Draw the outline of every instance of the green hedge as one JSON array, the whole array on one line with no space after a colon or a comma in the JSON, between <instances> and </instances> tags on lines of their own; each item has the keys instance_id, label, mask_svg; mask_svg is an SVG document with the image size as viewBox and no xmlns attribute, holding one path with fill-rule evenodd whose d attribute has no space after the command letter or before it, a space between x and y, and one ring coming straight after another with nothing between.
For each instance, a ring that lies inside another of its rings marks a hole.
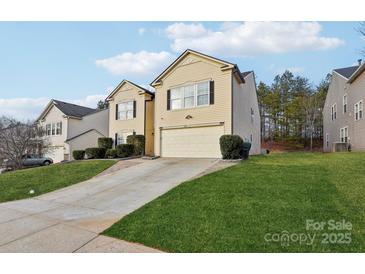
<instances>
[{"instance_id":1,"label":"green hedge","mask_svg":"<svg viewBox=\"0 0 365 274\"><path fill-rule=\"evenodd\" d=\"M220 138L220 147L223 159L237 159L241 158L242 152L243 141L241 137L237 135L222 135Z\"/></svg>"},{"instance_id":2,"label":"green hedge","mask_svg":"<svg viewBox=\"0 0 365 274\"><path fill-rule=\"evenodd\" d=\"M117 158L117 153L116 149L108 149L106 152L105 157L108 158Z\"/></svg>"},{"instance_id":3,"label":"green hedge","mask_svg":"<svg viewBox=\"0 0 365 274\"><path fill-rule=\"evenodd\" d=\"M145 136L143 135L131 135L127 136L127 143L130 144L134 145L134 155L144 155L145 151Z\"/></svg>"},{"instance_id":4,"label":"green hedge","mask_svg":"<svg viewBox=\"0 0 365 274\"><path fill-rule=\"evenodd\" d=\"M73 153L73 158L76 160L83 160L85 157L85 150L74 150Z\"/></svg>"},{"instance_id":5,"label":"green hedge","mask_svg":"<svg viewBox=\"0 0 365 274\"><path fill-rule=\"evenodd\" d=\"M112 138L104 137L100 137L102 138L98 138L98 146L99 148L103 148L107 150L107 149L111 149L113 145L113 140Z\"/></svg>"},{"instance_id":6,"label":"green hedge","mask_svg":"<svg viewBox=\"0 0 365 274\"><path fill-rule=\"evenodd\" d=\"M94 148L89 148L85 149L85 152L88 159L101 159L105 158L106 149L104 148L92 147Z\"/></svg>"},{"instance_id":7,"label":"green hedge","mask_svg":"<svg viewBox=\"0 0 365 274\"><path fill-rule=\"evenodd\" d=\"M129 157L133 156L134 152L134 145L130 144L119 144L121 145L117 145L116 148L117 156L121 158Z\"/></svg>"}]
</instances>

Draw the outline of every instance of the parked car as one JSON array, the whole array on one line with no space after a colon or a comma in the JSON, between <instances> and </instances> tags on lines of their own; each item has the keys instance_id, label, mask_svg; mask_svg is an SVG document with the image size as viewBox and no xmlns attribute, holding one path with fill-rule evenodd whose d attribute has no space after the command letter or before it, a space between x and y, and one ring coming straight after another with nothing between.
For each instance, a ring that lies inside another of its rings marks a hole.
<instances>
[{"instance_id":1,"label":"parked car","mask_svg":"<svg viewBox=\"0 0 365 274\"><path fill-rule=\"evenodd\" d=\"M53 160L50 158L32 154L28 154L23 156L23 161L22 163L23 167L42 166L47 166L53 163ZM6 168L13 168L15 165L14 161L8 160L10 159L5 159L3 162L3 166Z\"/></svg>"}]
</instances>

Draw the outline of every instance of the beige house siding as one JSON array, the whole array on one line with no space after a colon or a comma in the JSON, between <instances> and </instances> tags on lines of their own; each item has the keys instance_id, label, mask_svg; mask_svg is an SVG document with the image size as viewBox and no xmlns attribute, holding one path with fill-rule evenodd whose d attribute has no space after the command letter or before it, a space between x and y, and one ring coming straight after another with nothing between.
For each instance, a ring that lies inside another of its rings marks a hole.
<instances>
[{"instance_id":1,"label":"beige house siding","mask_svg":"<svg viewBox=\"0 0 365 274\"><path fill-rule=\"evenodd\" d=\"M352 94L349 90L349 86L347 83L347 79L335 72L333 72L331 81L325 103L323 113L323 149L326 153L332 151L332 144L335 142L340 142L340 129L347 126L349 130L349 134L350 142L352 142L353 133L353 111ZM332 121L331 116L331 108L335 103L337 106L337 110L336 119ZM343 96L347 94L347 111L345 114L343 111ZM328 147L326 137L328 133Z\"/></svg>"},{"instance_id":2,"label":"beige house siding","mask_svg":"<svg viewBox=\"0 0 365 274\"><path fill-rule=\"evenodd\" d=\"M106 136L95 130L92 130L75 138L68 141L70 152L70 156L72 160L73 158L72 154L74 150L84 150L87 148L93 147L97 147L98 145L98 138Z\"/></svg>"},{"instance_id":3,"label":"beige house siding","mask_svg":"<svg viewBox=\"0 0 365 274\"><path fill-rule=\"evenodd\" d=\"M222 64L199 56L191 53L189 53L167 74L161 80L161 84L155 86L156 91L155 96L155 154L160 156L161 152L161 129L168 127L181 127L194 126L215 123L223 123L225 134L232 134L231 121L231 110L232 70L221 71ZM214 104L208 106L177 110L167 110L167 90L175 87L187 85L208 80L213 80L215 88L214 95ZM193 118L185 119L189 114Z\"/></svg>"},{"instance_id":4,"label":"beige house siding","mask_svg":"<svg viewBox=\"0 0 365 274\"><path fill-rule=\"evenodd\" d=\"M233 77L233 133L241 136L244 141L251 142L251 135L252 137L252 146L249 154L260 154L261 150L260 123L260 116L258 106L257 96L256 91L256 86L254 77L254 73L251 73L245 77L245 83L240 84L236 77ZM251 107L253 111L253 119L251 119Z\"/></svg>"},{"instance_id":5,"label":"beige house siding","mask_svg":"<svg viewBox=\"0 0 365 274\"><path fill-rule=\"evenodd\" d=\"M348 91L349 95L349 110L351 114L348 118L351 122L350 139L350 143L353 150L360 151L365 151L365 122L364 113L362 119L355 121L355 117L354 108L355 104L362 100L365 104L365 73L362 73L349 87Z\"/></svg>"},{"instance_id":6,"label":"beige house siding","mask_svg":"<svg viewBox=\"0 0 365 274\"><path fill-rule=\"evenodd\" d=\"M81 120L77 119L69 119L68 135L68 139L78 135L83 133L91 129L94 129L98 131L105 136L108 136L109 132L109 112L106 108L106 110L99 111L85 116L83 116Z\"/></svg>"},{"instance_id":7,"label":"beige house siding","mask_svg":"<svg viewBox=\"0 0 365 274\"><path fill-rule=\"evenodd\" d=\"M144 92L133 85L127 82L119 88L109 100L109 131L108 135L115 140L115 134L130 133L134 132L137 134L146 135L146 154L153 154L153 145L150 144L153 143L153 114L151 118L152 113L151 108L153 109L153 104L147 102L153 99L153 96L149 94ZM126 120L116 120L116 104L128 101L136 101L136 117L132 119ZM145 118L145 101L146 103L146 107L148 110L147 116ZM145 132L145 125L149 132ZM144 123L146 118L146 124Z\"/></svg>"},{"instance_id":8,"label":"beige house siding","mask_svg":"<svg viewBox=\"0 0 365 274\"><path fill-rule=\"evenodd\" d=\"M39 121L39 125L45 129L46 124L62 122L62 134L60 135L47 136L47 142L50 144L45 154L46 158L47 157L53 158L54 162L59 162L64 160L64 154L69 155L69 145L64 142L68 137L68 119L64 117L64 115L56 106L52 106L45 117Z\"/></svg>"}]
</instances>

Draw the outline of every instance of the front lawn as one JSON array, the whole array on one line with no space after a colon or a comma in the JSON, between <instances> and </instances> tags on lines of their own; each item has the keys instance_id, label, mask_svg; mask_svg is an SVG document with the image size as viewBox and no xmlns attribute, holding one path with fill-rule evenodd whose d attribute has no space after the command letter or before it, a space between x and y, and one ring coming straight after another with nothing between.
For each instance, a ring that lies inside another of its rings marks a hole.
<instances>
[{"instance_id":1,"label":"front lawn","mask_svg":"<svg viewBox=\"0 0 365 274\"><path fill-rule=\"evenodd\" d=\"M50 166L27 169L0 174L0 202L8 201L32 197L62 188L88 179L98 174L113 165L117 161L111 160L91 160L87 161L79 161L68 163L55 164ZM35 194L29 194L32 189Z\"/></svg>"},{"instance_id":2,"label":"front lawn","mask_svg":"<svg viewBox=\"0 0 365 274\"><path fill-rule=\"evenodd\" d=\"M286 153L253 157L233 167L184 183L127 216L106 230L103 234L133 242L137 242L169 252L365 252L365 153L334 153L330 154L314 153Z\"/></svg>"}]
</instances>

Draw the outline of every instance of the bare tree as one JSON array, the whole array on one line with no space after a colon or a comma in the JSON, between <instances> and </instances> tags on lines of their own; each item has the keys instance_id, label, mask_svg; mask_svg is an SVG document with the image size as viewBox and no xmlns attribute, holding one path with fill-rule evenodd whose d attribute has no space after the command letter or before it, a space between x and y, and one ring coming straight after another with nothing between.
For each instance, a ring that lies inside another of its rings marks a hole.
<instances>
[{"instance_id":1,"label":"bare tree","mask_svg":"<svg viewBox=\"0 0 365 274\"><path fill-rule=\"evenodd\" d=\"M365 40L365 22L362 22L358 25L360 26L356 29L360 35L362 35ZM362 55L365 56L365 48L363 48L361 52Z\"/></svg>"},{"instance_id":2,"label":"bare tree","mask_svg":"<svg viewBox=\"0 0 365 274\"><path fill-rule=\"evenodd\" d=\"M320 101L316 95L317 94L312 94L314 95L308 95L303 97L303 105L302 103L305 120L305 127L304 131L306 136L309 136L310 142L310 149L312 152L313 146L313 137L315 130L315 126L318 120L321 116L321 105Z\"/></svg>"},{"instance_id":3,"label":"bare tree","mask_svg":"<svg viewBox=\"0 0 365 274\"><path fill-rule=\"evenodd\" d=\"M42 154L46 150L48 146L48 139L44 135L44 129L38 126L31 122L22 123L12 118L6 117L0 117L0 154L4 158L8 159L13 164L15 168L22 168L23 156L28 153Z\"/></svg>"}]
</instances>

